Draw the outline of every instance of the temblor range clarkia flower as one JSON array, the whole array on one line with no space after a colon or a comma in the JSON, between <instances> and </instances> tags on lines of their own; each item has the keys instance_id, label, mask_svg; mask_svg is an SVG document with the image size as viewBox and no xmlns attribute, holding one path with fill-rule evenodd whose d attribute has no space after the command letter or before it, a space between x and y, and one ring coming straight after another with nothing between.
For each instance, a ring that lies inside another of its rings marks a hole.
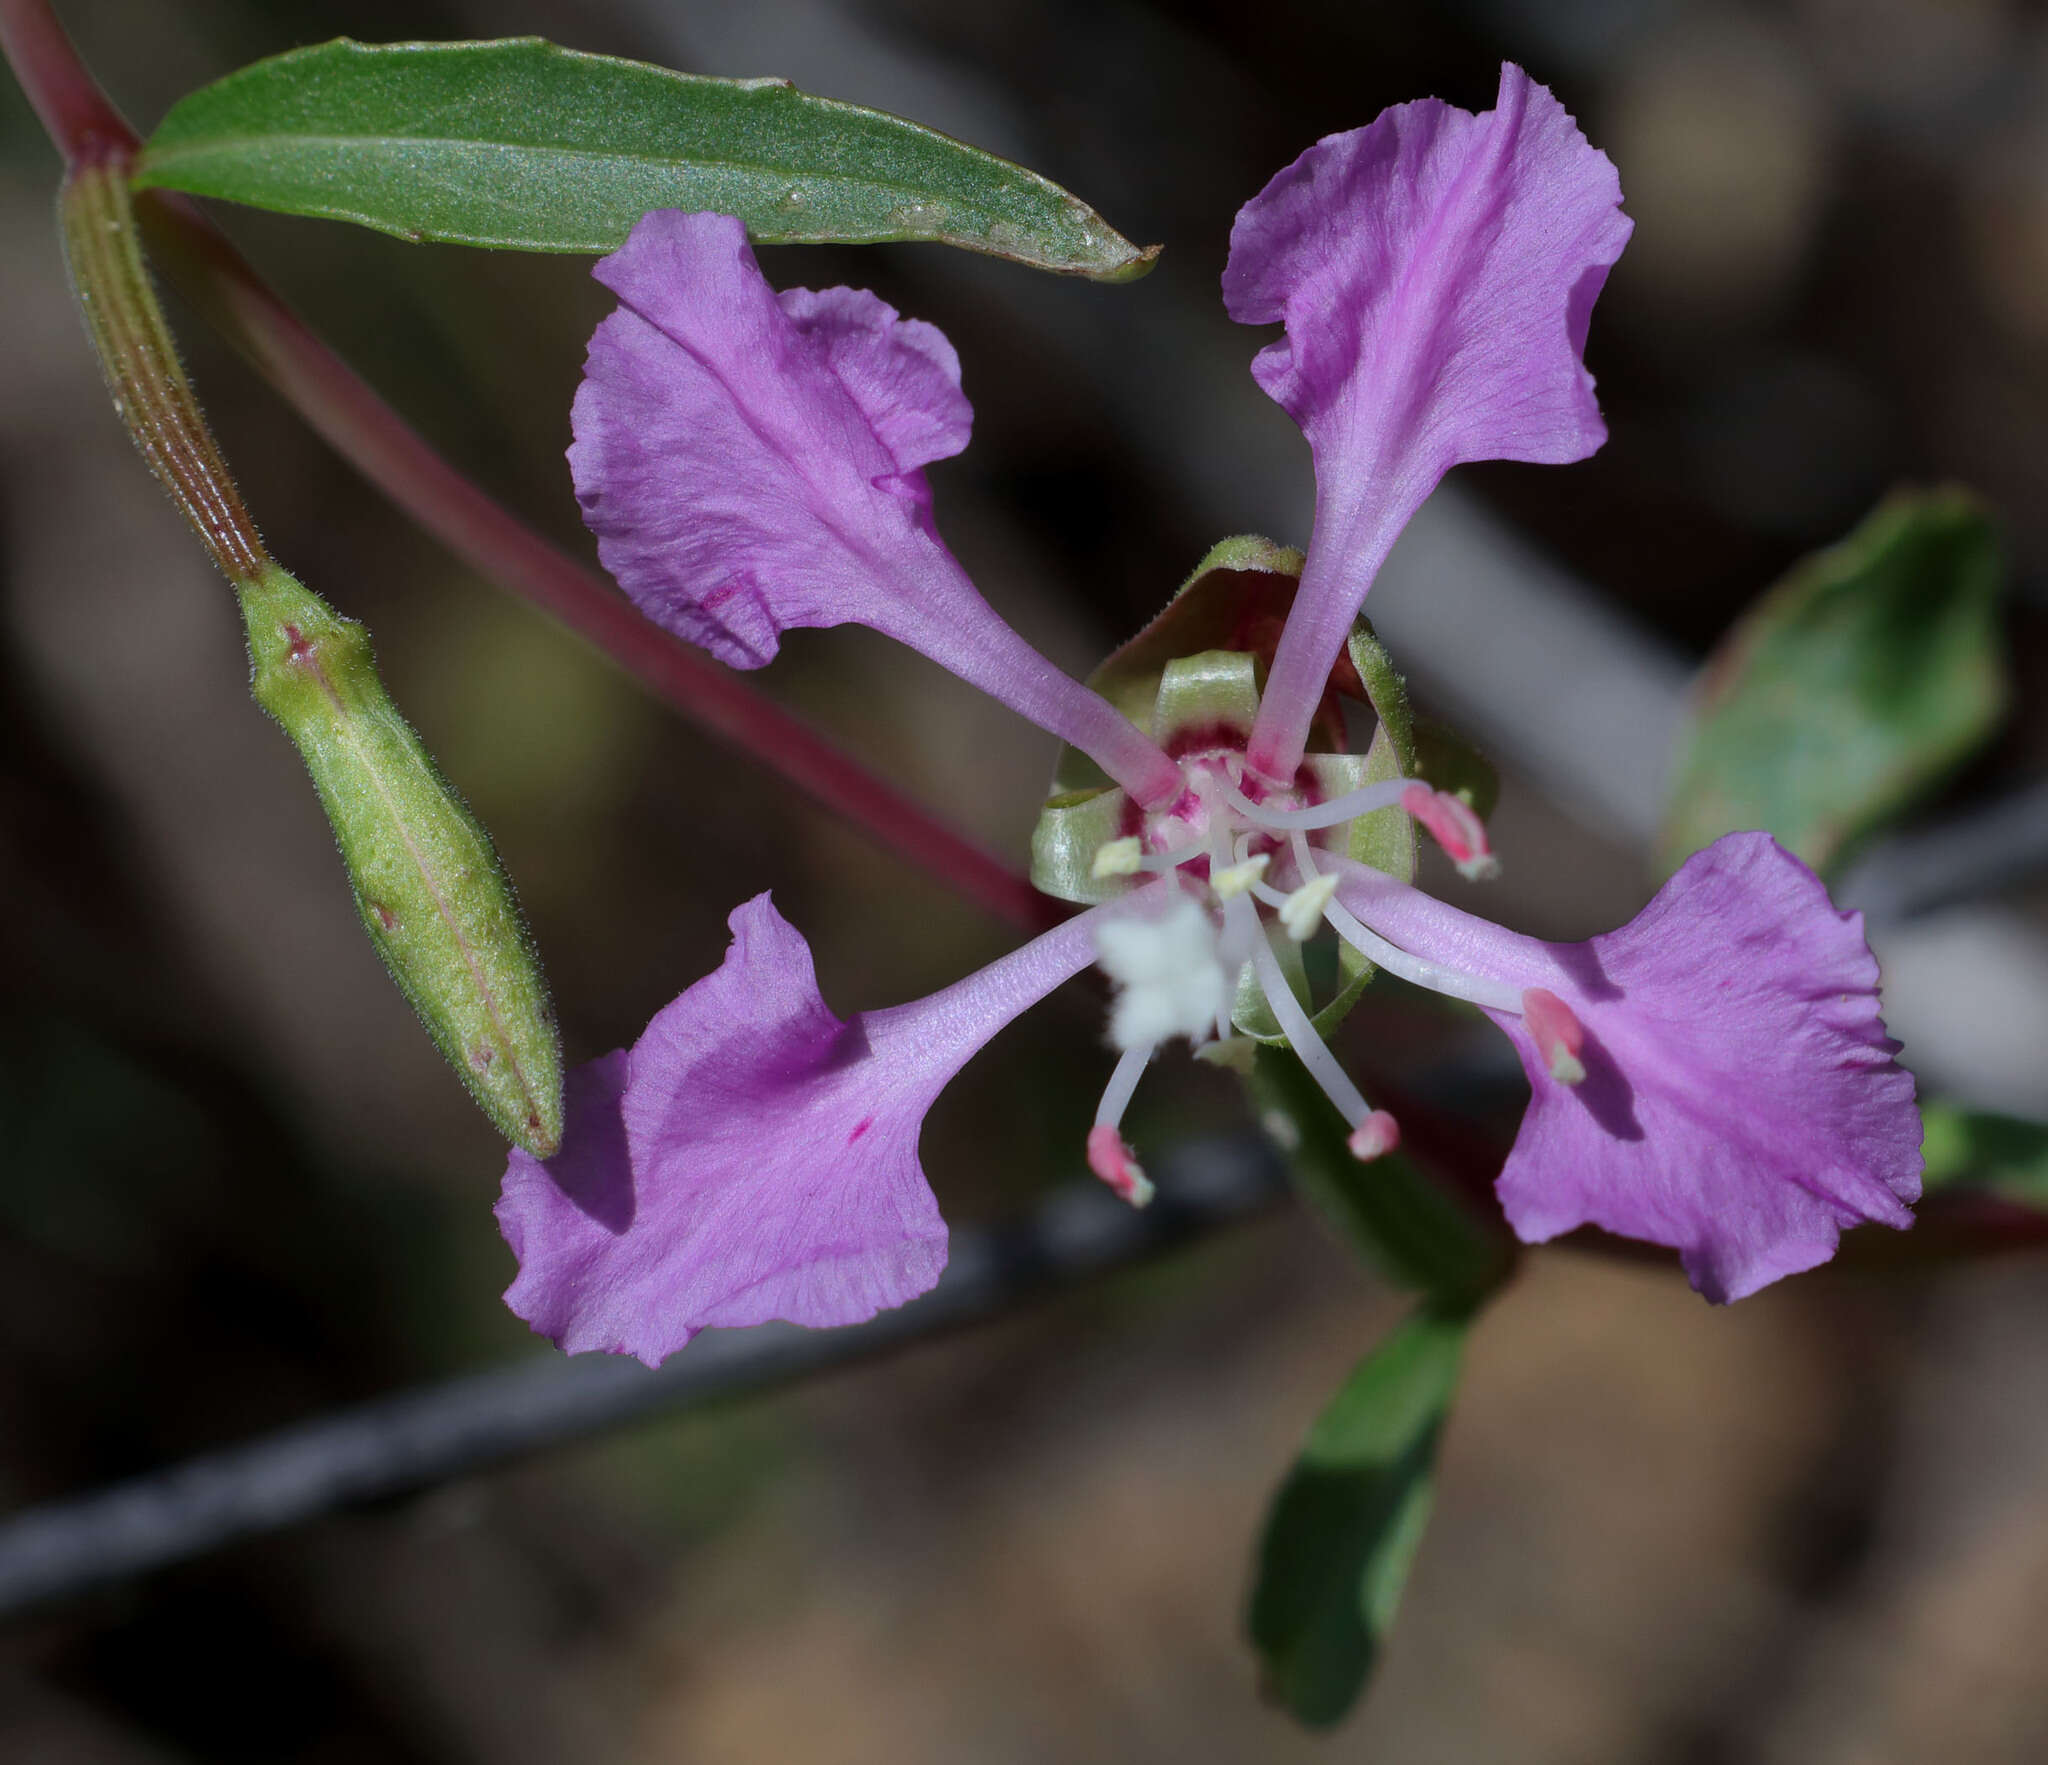
<instances>
[{"instance_id":1,"label":"temblor range clarkia flower","mask_svg":"<svg viewBox=\"0 0 2048 1765\"><path fill-rule=\"evenodd\" d=\"M997 618L936 534L924 466L965 447L971 419L954 353L939 332L858 291L772 290L735 220L711 214L652 213L596 272L622 303L596 332L574 414L573 477L603 560L646 615L741 668L767 663L787 627L864 622L931 656L1069 744L1034 850L1034 878L1089 909L974 976L919 1002L838 1019L820 999L807 946L764 895L735 910L726 962L663 1010L637 1044L571 1076L564 1150L547 1164L513 1153L498 1214L521 1268L507 1301L558 1344L662 1358L706 1325L852 1323L928 1289L944 1265L945 1230L916 1154L923 1115L952 1075L1007 1022L1093 962L1119 985L1109 1036L1118 1053L1085 1152L1094 1171L1134 1203L1150 1189L1120 1121L1149 1060L1176 1038L1227 1064L1257 1036L1286 1040L1345 1118L1361 1160L1393 1148L1399 1125L1362 1096L1320 1034L1374 965L1481 1007L1516 1043L1534 1093L1498 1192L1516 1232L1537 1242L1587 1222L1677 1248L1696 1288L1723 1301L1828 1258L1843 1227L1870 1220L1904 1227L1919 1187L1918 1116L1878 1015L1875 966L1854 916L1837 915L1817 878L1763 834L1730 836L1692 859L1630 926L1582 945L1547 944L1494 927L1412 888L1413 828L1425 828L1470 876L1493 865L1473 804L1431 782L1358 608L1399 531L1452 464L1484 458L1563 463L1590 455L1606 436L1581 357L1592 305L1629 232L1615 171L1549 93L1509 65L1490 113L1415 102L1311 148L1240 212L1223 287L1233 317L1285 326L1253 371L1313 444L1319 502L1306 560L1256 542L1226 542L1141 644L1184 640L1148 672L1088 690L1054 668ZM1320 1015L1303 1002L1301 944L1327 926L1342 940L1352 984ZM1371 699L1381 724L1366 753L1344 752L1339 692ZM1277 640L1257 628L1284 604Z\"/></svg>"}]
</instances>

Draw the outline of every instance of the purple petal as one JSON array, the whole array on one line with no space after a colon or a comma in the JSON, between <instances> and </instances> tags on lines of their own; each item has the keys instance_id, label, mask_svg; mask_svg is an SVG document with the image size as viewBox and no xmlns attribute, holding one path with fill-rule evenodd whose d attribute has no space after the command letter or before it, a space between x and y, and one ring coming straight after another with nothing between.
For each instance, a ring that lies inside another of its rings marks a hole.
<instances>
[{"instance_id":1,"label":"purple petal","mask_svg":"<svg viewBox=\"0 0 2048 1765\"><path fill-rule=\"evenodd\" d=\"M733 942L722 965L659 1013L629 1056L614 1054L571 1075L564 1149L547 1164L514 1150L496 1212L521 1268L506 1302L565 1350L632 1353L653 1366L705 1326L745 1326L777 1317L813 1327L858 1322L930 1289L946 1263L946 1231L916 1156L922 1117L952 1075L1002 1026L1091 960L1093 915L1082 915L951 988L917 1002L840 1021L821 1000L807 944L762 894L732 913Z\"/></svg>"},{"instance_id":2,"label":"purple petal","mask_svg":"<svg viewBox=\"0 0 2048 1765\"><path fill-rule=\"evenodd\" d=\"M1316 457L1318 504L1314 540L1253 743L1253 761L1272 776L1291 777L1305 733L1351 621L1400 530L1452 464L1490 458L1561 464L1588 456L1606 437L1582 354L1592 305L1630 233L1616 173L1550 92L1511 64L1503 66L1496 109L1476 116L1433 99L1390 108L1368 127L1323 139L1239 212L1223 282L1226 309L1242 323L1284 322L1287 334L1255 359L1254 377L1304 428Z\"/></svg>"},{"instance_id":3,"label":"purple petal","mask_svg":"<svg viewBox=\"0 0 2048 1765\"><path fill-rule=\"evenodd\" d=\"M898 474L916 474L915 493L925 494L920 466L961 453L971 438L972 409L961 390L959 357L942 332L927 322L902 319L872 292L841 287L819 291L799 287L782 291L778 302L800 335L810 341L830 372L856 401L874 433L891 454Z\"/></svg>"},{"instance_id":4,"label":"purple petal","mask_svg":"<svg viewBox=\"0 0 2048 1765\"><path fill-rule=\"evenodd\" d=\"M1730 834L1689 860L1630 925L1582 944L1549 944L1505 931L1408 890L1348 871L1342 898L1382 934L1419 954L1516 987L1546 987L1570 1005L1585 1030L1583 1083L1555 1081L1518 1016L1489 1012L1515 1043L1532 1087L1531 1102L1497 1188L1509 1219L1524 1241L1542 1242L1584 1224L1677 1248L1693 1285L1713 1301L1729 1301L1831 1257L1842 1229L1867 1221L1905 1228L1920 1190L1920 1129L1911 1074L1897 1066L1877 1006L1878 971L1855 914L1837 914L1817 877L1764 833Z\"/></svg>"},{"instance_id":5,"label":"purple petal","mask_svg":"<svg viewBox=\"0 0 2048 1765\"><path fill-rule=\"evenodd\" d=\"M655 211L594 272L623 302L595 331L572 414L571 475L604 564L647 616L739 669L766 664L787 628L864 623L913 647L1093 756L1146 803L1178 794L1179 775L1162 753L1112 707L1052 666L996 616L935 533L923 465L963 449L972 423L953 349L933 326L903 319L873 295L846 289L776 293L760 273L740 222L724 215Z\"/></svg>"}]
</instances>

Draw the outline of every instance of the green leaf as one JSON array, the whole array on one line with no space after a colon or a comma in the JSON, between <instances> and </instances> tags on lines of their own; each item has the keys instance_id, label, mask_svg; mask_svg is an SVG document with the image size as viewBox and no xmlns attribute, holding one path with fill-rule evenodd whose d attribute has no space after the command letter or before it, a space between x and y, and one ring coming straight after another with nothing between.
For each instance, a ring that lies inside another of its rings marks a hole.
<instances>
[{"instance_id":1,"label":"green leaf","mask_svg":"<svg viewBox=\"0 0 2048 1765\"><path fill-rule=\"evenodd\" d=\"M735 214L762 243L938 241L1042 268L1114 282L1144 275L1159 249L1134 247L1085 204L1035 173L899 117L800 92L783 80L718 80L561 48L535 37L488 42L364 45L345 38L260 61L179 100L144 147L135 182L295 214L354 221L403 238L537 251L599 252L617 248L644 211L668 207Z\"/></svg>"},{"instance_id":2,"label":"green leaf","mask_svg":"<svg viewBox=\"0 0 2048 1765\"><path fill-rule=\"evenodd\" d=\"M1457 1380L1470 1318L1425 1309L1402 1324L1358 1365L1317 1421L1295 1466L1275 1498L1261 1544L1247 1627L1261 1659L1267 1693L1307 1724L1323 1728L1343 1719L1362 1690L1396 1611L1429 1514L1438 1441Z\"/></svg>"},{"instance_id":3,"label":"green leaf","mask_svg":"<svg viewBox=\"0 0 2048 1765\"><path fill-rule=\"evenodd\" d=\"M1983 507L1964 490L1950 489L1895 493L1843 542L1806 560L1736 626L1707 665L1676 769L1660 846L1667 868L1729 830L1764 827L1816 869L1827 870L1866 835L1944 779L1994 731L2007 703L1998 608L2004 573L1998 541Z\"/></svg>"},{"instance_id":4,"label":"green leaf","mask_svg":"<svg viewBox=\"0 0 2048 1765\"><path fill-rule=\"evenodd\" d=\"M1363 1164L1348 1150L1344 1120L1289 1049L1261 1045L1245 1081L1263 1126L1286 1155L1293 1184L1347 1245L1395 1284L1420 1291L1445 1308L1466 1309L1502 1283L1511 1269L1515 1251L1501 1230L1484 1222L1456 1196L1396 1152Z\"/></svg>"},{"instance_id":5,"label":"green leaf","mask_svg":"<svg viewBox=\"0 0 2048 1765\"><path fill-rule=\"evenodd\" d=\"M2038 1210L2048 1210L2048 1124L1965 1108L1938 1100L1922 1105L1925 1190L1976 1187L2009 1201Z\"/></svg>"}]
</instances>

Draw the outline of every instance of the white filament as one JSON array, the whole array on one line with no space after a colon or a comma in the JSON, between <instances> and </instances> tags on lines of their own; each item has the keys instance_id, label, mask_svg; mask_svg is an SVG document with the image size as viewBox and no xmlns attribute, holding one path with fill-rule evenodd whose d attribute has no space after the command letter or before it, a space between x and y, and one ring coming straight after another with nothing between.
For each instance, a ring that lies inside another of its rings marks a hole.
<instances>
[{"instance_id":1,"label":"white filament","mask_svg":"<svg viewBox=\"0 0 2048 1765\"><path fill-rule=\"evenodd\" d=\"M1225 902L1225 913L1241 926L1248 921L1253 963L1264 996L1298 1058L1345 1119L1347 1126L1355 1129L1373 1111L1313 1027L1286 980L1250 901L1241 895Z\"/></svg>"},{"instance_id":2,"label":"white filament","mask_svg":"<svg viewBox=\"0 0 2048 1765\"><path fill-rule=\"evenodd\" d=\"M1517 988L1445 966L1404 951L1364 925L1335 897L1324 905L1323 913L1338 934L1381 968L1423 988L1490 1008L1521 1014L1521 992ZM1308 840L1297 832L1292 843L1296 863L1305 881L1318 875Z\"/></svg>"},{"instance_id":3,"label":"white filament","mask_svg":"<svg viewBox=\"0 0 2048 1765\"><path fill-rule=\"evenodd\" d=\"M1119 1127L1145 1068L1156 1050L1156 1044L1147 1044L1127 1049L1117 1062L1100 1101L1095 1117L1095 1126Z\"/></svg>"},{"instance_id":4,"label":"white filament","mask_svg":"<svg viewBox=\"0 0 2048 1765\"><path fill-rule=\"evenodd\" d=\"M1194 858L1201 856L1206 848L1198 842L1142 858L1136 868L1143 871L1158 873L1168 873Z\"/></svg>"},{"instance_id":5,"label":"white filament","mask_svg":"<svg viewBox=\"0 0 2048 1765\"><path fill-rule=\"evenodd\" d=\"M1413 781L1398 778L1368 785L1318 805L1298 810L1279 810L1255 804L1229 778L1216 779L1232 809L1255 825L1274 831L1311 830L1333 826L1371 812L1400 806L1402 795Z\"/></svg>"}]
</instances>

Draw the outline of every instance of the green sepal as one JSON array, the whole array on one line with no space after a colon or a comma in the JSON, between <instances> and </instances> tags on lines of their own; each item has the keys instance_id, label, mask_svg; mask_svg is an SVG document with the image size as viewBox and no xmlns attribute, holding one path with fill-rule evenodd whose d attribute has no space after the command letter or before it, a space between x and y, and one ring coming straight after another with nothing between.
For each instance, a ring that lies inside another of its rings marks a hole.
<instances>
[{"instance_id":1,"label":"green sepal","mask_svg":"<svg viewBox=\"0 0 2048 1765\"><path fill-rule=\"evenodd\" d=\"M1032 833L1030 879L1034 887L1054 898L1091 906L1120 897L1144 878L1125 876L1098 878L1093 869L1097 852L1105 844L1125 835L1135 820L1128 796L1120 787L1108 786L1062 793L1046 802Z\"/></svg>"},{"instance_id":2,"label":"green sepal","mask_svg":"<svg viewBox=\"0 0 2048 1765\"><path fill-rule=\"evenodd\" d=\"M1118 897L1149 877L1095 877L1095 854L1103 844L1128 834L1138 824L1125 791L1101 782L1063 791L1048 800L1032 833L1032 885L1056 898L1091 906ZM1235 730L1248 737L1258 702L1257 664L1252 656L1228 651L1211 651L1169 661L1154 684L1152 704L1132 720L1169 749L1177 738L1208 730Z\"/></svg>"},{"instance_id":3,"label":"green sepal","mask_svg":"<svg viewBox=\"0 0 2048 1765\"><path fill-rule=\"evenodd\" d=\"M1148 733L1162 678L1169 662L1213 650L1242 651L1269 665L1303 565L1303 554L1252 535L1219 541L1187 577L1162 612L1088 675L1086 684ZM1062 745L1054 772L1055 793L1106 783L1106 776L1086 754Z\"/></svg>"},{"instance_id":4,"label":"green sepal","mask_svg":"<svg viewBox=\"0 0 2048 1765\"><path fill-rule=\"evenodd\" d=\"M239 590L253 666L252 691L298 747L335 834L357 907L372 945L443 1054L501 1133L539 1157L559 1148L563 1123L561 1054L554 1016L537 953L487 834L455 793L382 688L364 627L339 615L282 569L273 566Z\"/></svg>"},{"instance_id":5,"label":"green sepal","mask_svg":"<svg viewBox=\"0 0 2048 1765\"><path fill-rule=\"evenodd\" d=\"M1468 1313L1426 1307L1402 1322L1359 1363L1315 1421L1297 1461L1272 1502L1260 1542L1246 1628L1261 1660L1263 1690L1304 1724L1331 1727L1349 1712L1370 1675L1382 1640L1392 1624L1429 1517L1438 1444L1456 1388L1471 1320Z\"/></svg>"},{"instance_id":6,"label":"green sepal","mask_svg":"<svg viewBox=\"0 0 2048 1765\"><path fill-rule=\"evenodd\" d=\"M647 210L670 208L735 214L759 243L936 241L1098 281L1125 282L1147 273L1159 250L1135 247L1078 198L1027 169L899 117L802 92L781 79L711 79L522 38L493 41L365 45L345 38L261 60L179 100L143 147L134 182L295 214L352 221L401 238L546 252L613 251Z\"/></svg>"},{"instance_id":7,"label":"green sepal","mask_svg":"<svg viewBox=\"0 0 2048 1765\"><path fill-rule=\"evenodd\" d=\"M1842 542L1806 559L1737 623L1704 667L1674 769L1659 850L1667 870L1726 831L1762 827L1823 874L1838 866L1859 841L1936 787L1987 740L2002 718L2009 696L1999 615L2005 570L1997 535L1984 506L1960 488L1894 493Z\"/></svg>"},{"instance_id":8,"label":"green sepal","mask_svg":"<svg viewBox=\"0 0 2048 1765\"><path fill-rule=\"evenodd\" d=\"M1192 745L1209 731L1247 741L1259 704L1260 682L1257 660L1248 653L1213 649L1173 659L1162 670L1147 728L1153 740L1170 753L1185 745Z\"/></svg>"},{"instance_id":9,"label":"green sepal","mask_svg":"<svg viewBox=\"0 0 2048 1765\"><path fill-rule=\"evenodd\" d=\"M1347 641L1347 654L1359 678L1365 699L1372 705L1382 728L1387 729L1406 770L1412 774L1415 755L1415 722L1405 682L1369 621L1362 615L1356 619Z\"/></svg>"},{"instance_id":10,"label":"green sepal","mask_svg":"<svg viewBox=\"0 0 2048 1765\"><path fill-rule=\"evenodd\" d=\"M1286 1155L1291 1182L1342 1241L1392 1283L1451 1306L1470 1306L1502 1283L1512 1270L1517 1250L1497 1221L1485 1220L1449 1189L1425 1175L1397 1151L1363 1164L1347 1149L1347 1124L1291 1051L1283 1047L1259 1046L1245 1083L1262 1127Z\"/></svg>"}]
</instances>

